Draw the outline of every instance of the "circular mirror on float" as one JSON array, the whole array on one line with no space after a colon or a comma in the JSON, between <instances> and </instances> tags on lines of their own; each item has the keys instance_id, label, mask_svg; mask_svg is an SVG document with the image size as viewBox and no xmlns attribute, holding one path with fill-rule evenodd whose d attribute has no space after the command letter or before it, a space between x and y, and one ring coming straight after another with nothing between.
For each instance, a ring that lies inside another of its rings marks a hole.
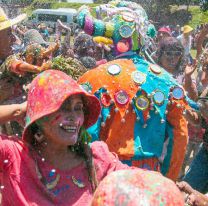
<instances>
[{"instance_id":1,"label":"circular mirror on float","mask_svg":"<svg viewBox=\"0 0 208 206\"><path fill-rule=\"evenodd\" d=\"M150 103L149 99L143 95L141 95L137 97L135 101L136 107L138 110L142 110L143 111L147 109L149 107Z\"/></svg>"},{"instance_id":2,"label":"circular mirror on float","mask_svg":"<svg viewBox=\"0 0 208 206\"><path fill-rule=\"evenodd\" d=\"M118 75L121 71L121 67L119 65L115 64L111 65L107 68L108 73L112 75Z\"/></svg>"},{"instance_id":3,"label":"circular mirror on float","mask_svg":"<svg viewBox=\"0 0 208 206\"><path fill-rule=\"evenodd\" d=\"M133 80L135 83L140 85L144 83L146 80L146 75L138 71L133 71L135 72L132 72L131 76Z\"/></svg>"},{"instance_id":4,"label":"circular mirror on float","mask_svg":"<svg viewBox=\"0 0 208 206\"><path fill-rule=\"evenodd\" d=\"M134 31L135 30L128 25L124 25L120 27L119 31L120 35L124 38L128 38L131 37Z\"/></svg>"},{"instance_id":5,"label":"circular mirror on float","mask_svg":"<svg viewBox=\"0 0 208 206\"><path fill-rule=\"evenodd\" d=\"M153 64L151 64L150 63L149 68L152 72L156 74L160 74L162 71L161 67L157 65Z\"/></svg>"},{"instance_id":6,"label":"circular mirror on float","mask_svg":"<svg viewBox=\"0 0 208 206\"><path fill-rule=\"evenodd\" d=\"M178 86L177 86L173 88L172 93L173 98L177 99L178 100L183 99L185 95L184 92L183 88L182 88Z\"/></svg>"},{"instance_id":7,"label":"circular mirror on float","mask_svg":"<svg viewBox=\"0 0 208 206\"><path fill-rule=\"evenodd\" d=\"M122 12L122 17L124 21L130 22L134 22L135 20L135 16L132 14L128 12Z\"/></svg>"},{"instance_id":8,"label":"circular mirror on float","mask_svg":"<svg viewBox=\"0 0 208 206\"><path fill-rule=\"evenodd\" d=\"M158 105L162 105L164 103L165 99L165 94L161 91L158 90L154 92L153 99L154 103Z\"/></svg>"},{"instance_id":9,"label":"circular mirror on float","mask_svg":"<svg viewBox=\"0 0 208 206\"><path fill-rule=\"evenodd\" d=\"M118 104L123 105L127 104L129 101L129 96L126 91L122 90L121 90L117 92L116 92L114 96L115 98L115 100Z\"/></svg>"},{"instance_id":10,"label":"circular mirror on float","mask_svg":"<svg viewBox=\"0 0 208 206\"><path fill-rule=\"evenodd\" d=\"M101 95L101 99L100 97L102 105L106 107L108 107L112 104L110 95L107 93L102 93Z\"/></svg>"}]
</instances>

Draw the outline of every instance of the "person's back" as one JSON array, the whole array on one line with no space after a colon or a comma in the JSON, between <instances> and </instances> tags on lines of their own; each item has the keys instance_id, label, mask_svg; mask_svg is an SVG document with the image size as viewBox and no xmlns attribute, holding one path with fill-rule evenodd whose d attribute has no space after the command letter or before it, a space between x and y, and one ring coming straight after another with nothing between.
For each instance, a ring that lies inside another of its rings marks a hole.
<instances>
[{"instance_id":1,"label":"person's back","mask_svg":"<svg viewBox=\"0 0 208 206\"><path fill-rule=\"evenodd\" d=\"M168 174L175 180L182 164L187 142L187 126L182 113L183 109L175 107L178 104L185 108L186 104L183 99L177 100L171 98L169 92L174 88L179 91L180 89L177 84L163 69L155 65L150 64L138 56L134 56L128 60L121 59L110 62L88 72L81 77L79 81L85 89L87 88L99 98L103 107L102 111L102 115L96 125L89 129L92 136L93 140L100 139L104 141L108 144L110 151L117 153L120 159L127 164L154 170L160 170L160 165L163 174ZM119 71L119 75L113 75L113 71ZM179 153L182 155L179 158L173 153ZM153 73L161 71L160 75ZM170 169L174 165L174 170Z\"/></svg>"}]
</instances>

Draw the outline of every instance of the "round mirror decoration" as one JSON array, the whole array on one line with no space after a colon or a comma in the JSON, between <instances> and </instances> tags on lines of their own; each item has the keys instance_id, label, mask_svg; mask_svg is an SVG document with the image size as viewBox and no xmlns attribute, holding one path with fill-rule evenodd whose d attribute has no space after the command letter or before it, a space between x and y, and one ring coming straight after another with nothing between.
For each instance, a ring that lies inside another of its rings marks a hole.
<instances>
[{"instance_id":1,"label":"round mirror decoration","mask_svg":"<svg viewBox=\"0 0 208 206\"><path fill-rule=\"evenodd\" d=\"M162 105L163 104L165 100L165 96L163 92L161 91L155 91L153 96L153 100L155 104L160 105Z\"/></svg>"},{"instance_id":2,"label":"round mirror decoration","mask_svg":"<svg viewBox=\"0 0 208 206\"><path fill-rule=\"evenodd\" d=\"M124 38L128 38L131 37L134 31L129 25L124 25L120 27L119 31L120 35Z\"/></svg>"},{"instance_id":3,"label":"round mirror decoration","mask_svg":"<svg viewBox=\"0 0 208 206\"><path fill-rule=\"evenodd\" d=\"M101 101L102 105L106 106L104 107L109 107L112 103L110 95L107 93L102 93L101 96Z\"/></svg>"},{"instance_id":4,"label":"round mirror decoration","mask_svg":"<svg viewBox=\"0 0 208 206\"><path fill-rule=\"evenodd\" d=\"M184 91L181 87L177 86L173 88L172 92L173 98L174 98L178 100L182 99L183 97L184 99L184 94L185 96Z\"/></svg>"},{"instance_id":5,"label":"round mirror decoration","mask_svg":"<svg viewBox=\"0 0 208 206\"><path fill-rule=\"evenodd\" d=\"M160 74L162 72L161 67L157 65L151 64L149 67L152 72L156 74Z\"/></svg>"},{"instance_id":6,"label":"round mirror decoration","mask_svg":"<svg viewBox=\"0 0 208 206\"><path fill-rule=\"evenodd\" d=\"M108 73L112 75L118 75L121 71L121 67L119 65L115 64L111 65L107 68Z\"/></svg>"},{"instance_id":7,"label":"round mirror decoration","mask_svg":"<svg viewBox=\"0 0 208 206\"><path fill-rule=\"evenodd\" d=\"M135 83L140 85L144 83L146 80L146 75L138 71L134 71L134 73L133 71L131 76L133 80Z\"/></svg>"},{"instance_id":8,"label":"round mirror decoration","mask_svg":"<svg viewBox=\"0 0 208 206\"><path fill-rule=\"evenodd\" d=\"M135 101L137 109L140 110L144 111L145 110L149 107L150 103L149 99L143 95L141 95L137 97Z\"/></svg>"},{"instance_id":9,"label":"round mirror decoration","mask_svg":"<svg viewBox=\"0 0 208 206\"><path fill-rule=\"evenodd\" d=\"M122 90L121 90L115 93L115 100L118 104L123 105L127 104L129 101L129 96L126 91Z\"/></svg>"},{"instance_id":10,"label":"round mirror decoration","mask_svg":"<svg viewBox=\"0 0 208 206\"><path fill-rule=\"evenodd\" d=\"M129 22L134 22L135 20L135 19L134 15L128 12L123 12L122 15L123 20Z\"/></svg>"}]
</instances>

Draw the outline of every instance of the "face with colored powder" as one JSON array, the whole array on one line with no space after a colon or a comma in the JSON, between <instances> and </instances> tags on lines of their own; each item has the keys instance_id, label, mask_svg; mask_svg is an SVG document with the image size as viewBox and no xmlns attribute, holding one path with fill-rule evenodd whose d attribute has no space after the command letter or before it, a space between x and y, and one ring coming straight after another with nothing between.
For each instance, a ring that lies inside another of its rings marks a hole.
<instances>
[{"instance_id":1,"label":"face with colored powder","mask_svg":"<svg viewBox=\"0 0 208 206\"><path fill-rule=\"evenodd\" d=\"M84 120L84 116L83 107L84 107L82 99L80 95L74 95L65 101L60 109L56 112L46 117L39 121L38 120L38 124L47 140L57 145L67 145L65 146L73 145L77 142L79 134L80 129L83 124Z\"/></svg>"}]
</instances>

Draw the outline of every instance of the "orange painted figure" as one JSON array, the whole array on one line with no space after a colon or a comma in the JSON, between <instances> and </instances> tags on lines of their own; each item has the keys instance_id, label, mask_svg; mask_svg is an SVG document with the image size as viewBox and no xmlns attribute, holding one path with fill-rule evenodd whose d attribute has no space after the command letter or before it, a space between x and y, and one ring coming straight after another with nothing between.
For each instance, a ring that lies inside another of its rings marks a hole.
<instances>
[{"instance_id":1,"label":"orange painted figure","mask_svg":"<svg viewBox=\"0 0 208 206\"><path fill-rule=\"evenodd\" d=\"M99 120L89 131L94 140L100 139L106 142L111 152L117 153L120 159L129 165L160 171L172 179L176 180L180 171L184 157L188 140L187 128L187 124L183 114L185 110L189 107L182 88L172 79L166 71L159 67L151 64L145 61L136 55L129 59L118 59L101 66L84 74L78 81L84 88L93 93L100 99L102 106L102 114ZM155 68L160 69L160 74L153 73ZM119 71L116 75L112 73ZM135 60L138 63L134 64Z\"/></svg>"},{"instance_id":2,"label":"orange painted figure","mask_svg":"<svg viewBox=\"0 0 208 206\"><path fill-rule=\"evenodd\" d=\"M102 113L97 123L88 130L94 141L99 139L106 142L111 152L115 152L123 162L129 165L160 171L171 179L176 180L178 176L183 162L188 140L187 125L184 115L186 109L189 109L189 104L197 108L197 105L186 97L184 90L164 69L156 65L145 60L138 55L140 48L145 48L153 35L154 31L154 27L149 22L146 14L142 7L135 3L126 1L114 1L95 10L105 14L106 13L112 17L110 22L103 21L92 18L90 9L84 7L78 12L77 21L85 32L93 36L104 36L113 39L115 60L111 61L85 73L79 80L82 87L96 95L100 100L102 107ZM121 44L126 44L125 50L119 50Z\"/></svg>"}]
</instances>

